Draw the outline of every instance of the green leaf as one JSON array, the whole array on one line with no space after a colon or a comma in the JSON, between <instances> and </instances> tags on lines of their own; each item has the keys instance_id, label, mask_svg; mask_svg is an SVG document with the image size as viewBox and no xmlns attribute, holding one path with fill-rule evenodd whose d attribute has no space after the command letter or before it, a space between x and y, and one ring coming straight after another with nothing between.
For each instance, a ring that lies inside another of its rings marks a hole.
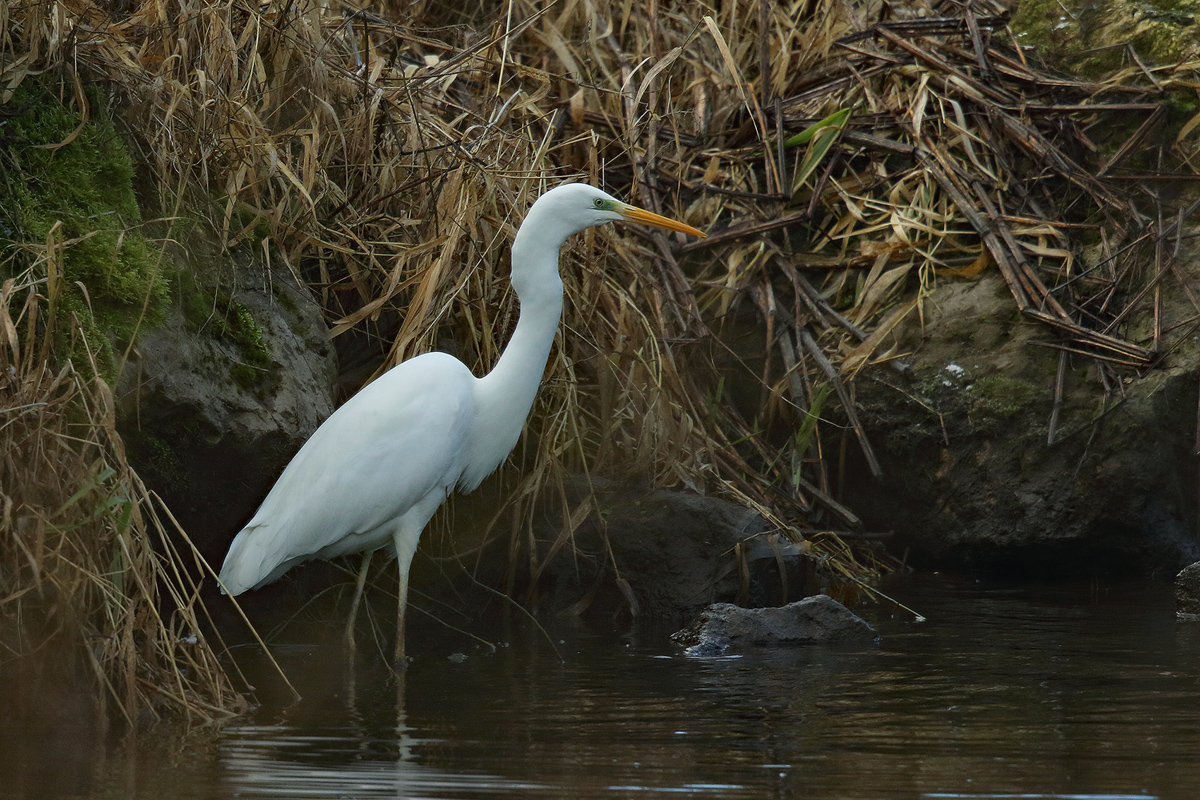
<instances>
[{"instance_id":1,"label":"green leaf","mask_svg":"<svg viewBox=\"0 0 1200 800\"><path fill-rule=\"evenodd\" d=\"M841 128L825 127L816 132L811 143L802 160L793 183L793 194L800 190L824 159L830 149L841 133Z\"/></svg>"},{"instance_id":2,"label":"green leaf","mask_svg":"<svg viewBox=\"0 0 1200 800\"><path fill-rule=\"evenodd\" d=\"M98 473L88 480L84 481L80 489L74 494L58 509L57 514L61 514L76 503L85 496L95 490L103 483L116 474L116 470L110 467L106 467Z\"/></svg>"},{"instance_id":3,"label":"green leaf","mask_svg":"<svg viewBox=\"0 0 1200 800\"><path fill-rule=\"evenodd\" d=\"M851 109L847 108L834 113L785 141L785 146L809 144L793 181L792 193L795 194L802 188L824 159L845 128L851 116Z\"/></svg>"},{"instance_id":4,"label":"green leaf","mask_svg":"<svg viewBox=\"0 0 1200 800\"><path fill-rule=\"evenodd\" d=\"M837 111L784 141L784 147L793 147L809 143L817 133L825 129L830 128L840 131L845 128L851 114L851 109L847 108Z\"/></svg>"},{"instance_id":5,"label":"green leaf","mask_svg":"<svg viewBox=\"0 0 1200 800\"><path fill-rule=\"evenodd\" d=\"M803 463L803 454L808 450L817 425L824 402L833 391L833 385L826 383L817 388L814 394L813 401L803 420L794 435L793 464L793 472L791 478L793 491L798 488L801 468Z\"/></svg>"}]
</instances>

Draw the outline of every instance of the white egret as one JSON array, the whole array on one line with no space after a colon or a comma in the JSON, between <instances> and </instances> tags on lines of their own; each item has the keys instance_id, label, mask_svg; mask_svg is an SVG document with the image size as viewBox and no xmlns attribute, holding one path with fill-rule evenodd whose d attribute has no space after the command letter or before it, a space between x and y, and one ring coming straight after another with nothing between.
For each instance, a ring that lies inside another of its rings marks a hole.
<instances>
[{"instance_id":1,"label":"white egret","mask_svg":"<svg viewBox=\"0 0 1200 800\"><path fill-rule=\"evenodd\" d=\"M233 540L219 575L223 590L235 595L274 581L291 567L312 559L364 553L347 630L348 643L353 648L353 626L372 552L386 547L395 551L399 571L399 602L396 663L404 665L404 621L411 561L424 527L452 490L472 491L508 457L518 440L546 366L562 309L563 286L558 270L558 252L568 237L590 227L617 220L635 221L699 236L706 235L691 226L618 201L607 193L585 184L566 184L546 192L532 205L511 246L511 281L520 303L519 319L509 343L492 370L480 379L450 354L428 352L401 363L361 390L323 423L292 459L253 517Z\"/></svg>"}]
</instances>

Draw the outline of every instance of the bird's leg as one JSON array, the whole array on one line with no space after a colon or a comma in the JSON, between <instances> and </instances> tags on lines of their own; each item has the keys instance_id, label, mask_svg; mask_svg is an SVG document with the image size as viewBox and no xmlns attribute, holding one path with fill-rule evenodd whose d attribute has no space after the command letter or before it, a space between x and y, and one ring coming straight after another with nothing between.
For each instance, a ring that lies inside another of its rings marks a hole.
<instances>
[{"instance_id":1,"label":"bird's leg","mask_svg":"<svg viewBox=\"0 0 1200 800\"><path fill-rule=\"evenodd\" d=\"M352 657L355 651L355 628L357 615L372 557L374 551L367 551L363 556L361 566L357 578L355 592L348 618L345 633L346 648Z\"/></svg>"},{"instance_id":2,"label":"bird's leg","mask_svg":"<svg viewBox=\"0 0 1200 800\"><path fill-rule=\"evenodd\" d=\"M408 589L408 579L407 570L401 568L399 578L397 626L397 636L394 660L396 669L403 671L407 665L405 653L405 624Z\"/></svg>"},{"instance_id":3,"label":"bird's leg","mask_svg":"<svg viewBox=\"0 0 1200 800\"><path fill-rule=\"evenodd\" d=\"M397 632L394 662L396 671L404 671L408 665L405 655L405 625L409 587L409 572L422 529L433 512L444 498L444 494L433 498L437 501L424 505L418 504L413 511L401 518L393 533L393 544L396 556L399 579L398 588Z\"/></svg>"}]
</instances>

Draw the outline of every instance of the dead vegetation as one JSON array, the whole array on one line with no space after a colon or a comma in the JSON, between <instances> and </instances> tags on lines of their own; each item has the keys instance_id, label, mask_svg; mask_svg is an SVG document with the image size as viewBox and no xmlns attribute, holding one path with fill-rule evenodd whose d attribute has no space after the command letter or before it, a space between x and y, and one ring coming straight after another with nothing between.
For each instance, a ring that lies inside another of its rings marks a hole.
<instances>
[{"instance_id":1,"label":"dead vegetation","mask_svg":"<svg viewBox=\"0 0 1200 800\"><path fill-rule=\"evenodd\" d=\"M67 680L89 672L95 679L100 706L135 729L142 714L216 720L245 707L201 630L194 554L178 551L166 535L161 509L127 464L115 421L112 393L92 365L54 364L55 302L63 289L60 266L41 264L50 277L33 278L29 273L4 281L0 293L0 379L0 531L0 675L17 659L38 664Z\"/></svg>"},{"instance_id":2,"label":"dead vegetation","mask_svg":"<svg viewBox=\"0 0 1200 800\"><path fill-rule=\"evenodd\" d=\"M1104 385L1120 392L1119 373L1149 369L1188 320L1164 319L1160 289L1182 277L1174 259L1190 208L1176 213L1168 199L1194 177L1196 63L1146 66L1132 53L1127 70L1093 83L1051 74L1018 45L999 6L986 0L921 7L906 21L888 7L837 0L703 4L517 0L455 12L433 3L369 7L313 2L265 5L236 0L127 4L26 0L5 5L3 86L15 86L25 73L53 66L86 117L83 81L104 82L123 99L131 139L154 174L163 214L191 213L217 198L225 240L277 253L322 296L334 338L355 337L380 356L378 369L447 343L479 374L494 363L517 313L507 282L507 246L532 198L559 180L584 180L711 232L709 240L688 244L630 228L589 231L564 255L567 313L496 530L510 536L511 577L565 546L580 515L567 511L559 541L532 541L527 523L537 502L572 473L618 473L722 495L755 508L823 565L828 578L857 584L888 565L852 511L838 502L838 474L851 448L878 471L870 439L854 413L853 376L897 358L888 335L939 280L969 280L984 269L999 269L1020 313L1045 325L1047 346L1095 359ZM753 321L753 347L735 349L728 333ZM23 288L44 298L46 284L30 281Z\"/></svg>"}]
</instances>

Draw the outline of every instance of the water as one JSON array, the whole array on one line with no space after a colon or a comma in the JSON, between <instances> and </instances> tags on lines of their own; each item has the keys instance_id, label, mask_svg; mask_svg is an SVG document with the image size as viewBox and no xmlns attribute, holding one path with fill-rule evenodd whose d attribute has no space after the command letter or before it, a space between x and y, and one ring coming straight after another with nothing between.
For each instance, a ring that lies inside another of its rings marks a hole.
<instances>
[{"instance_id":1,"label":"water","mask_svg":"<svg viewBox=\"0 0 1200 800\"><path fill-rule=\"evenodd\" d=\"M794 648L720 659L684 659L660 629L648 625L616 633L579 624L550 629L562 662L539 632L523 626L489 634L508 643L491 655L462 636L422 624L410 629L410 652L420 652L401 690L375 657L362 656L353 677L338 663L337 647L300 642L280 648L279 658L304 697L294 705L250 653L242 655L266 703L253 717L216 731L182 734L162 729L86 762L84 776L58 774L33 756L15 764L0 755L0 770L17 774L0 784L2 797L341 798L881 798L1194 798L1200 796L1200 627L1176 624L1168 586L1144 584L1116 587L1015 588L922 577L891 585L893 594L929 617L922 625L880 609L865 613L883 634L875 646ZM292 636L336 641L336 631L327 625Z\"/></svg>"}]
</instances>

